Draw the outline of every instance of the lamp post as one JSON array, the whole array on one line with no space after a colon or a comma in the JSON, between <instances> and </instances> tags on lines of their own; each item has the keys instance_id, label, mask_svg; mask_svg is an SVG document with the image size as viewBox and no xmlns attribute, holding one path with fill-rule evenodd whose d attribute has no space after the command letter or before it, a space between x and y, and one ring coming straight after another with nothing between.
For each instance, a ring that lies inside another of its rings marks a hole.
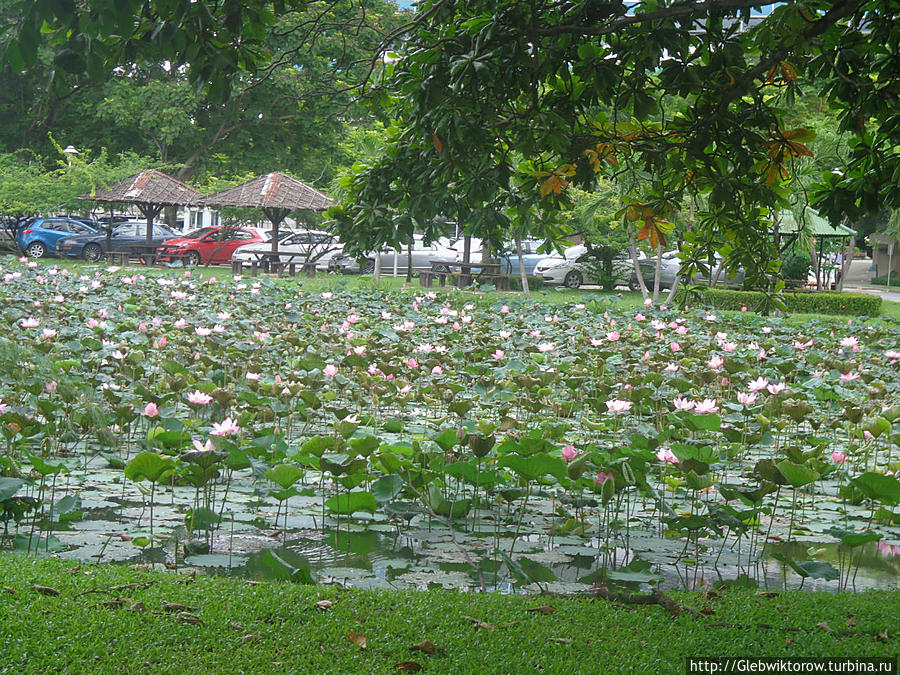
<instances>
[{"instance_id":1,"label":"lamp post","mask_svg":"<svg viewBox=\"0 0 900 675\"><path fill-rule=\"evenodd\" d=\"M68 165L71 166L72 162L72 158L80 152L71 144L64 149L63 148L63 153L65 153Z\"/></svg>"}]
</instances>

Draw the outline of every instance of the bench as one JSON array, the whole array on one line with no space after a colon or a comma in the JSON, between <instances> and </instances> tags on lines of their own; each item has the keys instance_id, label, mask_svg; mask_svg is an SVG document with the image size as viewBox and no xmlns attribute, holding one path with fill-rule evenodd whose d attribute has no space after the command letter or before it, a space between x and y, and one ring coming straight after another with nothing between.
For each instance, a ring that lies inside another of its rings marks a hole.
<instances>
[{"instance_id":1,"label":"bench","mask_svg":"<svg viewBox=\"0 0 900 675\"><path fill-rule=\"evenodd\" d=\"M108 252L106 255L107 261L110 265L123 266L127 265L130 256L129 253L116 251L118 252Z\"/></svg>"},{"instance_id":2,"label":"bench","mask_svg":"<svg viewBox=\"0 0 900 675\"><path fill-rule=\"evenodd\" d=\"M435 280L438 280L441 287L444 287L450 274L449 272L435 271L420 271L419 276L420 286L430 288L432 287Z\"/></svg>"}]
</instances>

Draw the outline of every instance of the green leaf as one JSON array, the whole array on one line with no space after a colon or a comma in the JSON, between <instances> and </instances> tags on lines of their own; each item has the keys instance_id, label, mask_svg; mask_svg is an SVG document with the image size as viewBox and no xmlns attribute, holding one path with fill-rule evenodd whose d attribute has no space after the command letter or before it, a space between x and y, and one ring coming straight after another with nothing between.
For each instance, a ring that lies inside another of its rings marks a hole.
<instances>
[{"instance_id":1,"label":"green leaf","mask_svg":"<svg viewBox=\"0 0 900 675\"><path fill-rule=\"evenodd\" d=\"M265 475L271 481L277 484L284 489L288 488L302 478L305 473L304 468L291 464L279 464L279 465L267 471Z\"/></svg>"},{"instance_id":2,"label":"green leaf","mask_svg":"<svg viewBox=\"0 0 900 675\"><path fill-rule=\"evenodd\" d=\"M358 511L362 511L374 514L378 507L375 497L370 492L358 491L339 494L329 499L325 503L326 507L332 512L340 514L352 514Z\"/></svg>"},{"instance_id":3,"label":"green leaf","mask_svg":"<svg viewBox=\"0 0 900 675\"><path fill-rule=\"evenodd\" d=\"M722 424L721 418L715 414L685 414L684 419L687 424L692 430L697 431L705 430L706 431L716 431L720 429Z\"/></svg>"},{"instance_id":4,"label":"green leaf","mask_svg":"<svg viewBox=\"0 0 900 675\"><path fill-rule=\"evenodd\" d=\"M380 506L390 502L402 491L404 483L399 475L393 474L379 477L372 485L372 494L375 500Z\"/></svg>"},{"instance_id":5,"label":"green leaf","mask_svg":"<svg viewBox=\"0 0 900 675\"><path fill-rule=\"evenodd\" d=\"M165 473L174 469L175 463L172 459L163 457L155 453L149 451L140 453L133 458L125 467L125 477L136 482L147 480L155 483L159 481Z\"/></svg>"},{"instance_id":6,"label":"green leaf","mask_svg":"<svg viewBox=\"0 0 900 675\"><path fill-rule=\"evenodd\" d=\"M611 580L620 582L635 583L645 583L650 584L662 581L663 577L651 571L651 563L635 557L629 564L616 570L609 571L606 576Z\"/></svg>"},{"instance_id":7,"label":"green leaf","mask_svg":"<svg viewBox=\"0 0 900 675\"><path fill-rule=\"evenodd\" d=\"M871 471L859 475L851 479L850 483L859 489L864 495L870 499L894 505L900 502L900 482L894 477Z\"/></svg>"},{"instance_id":8,"label":"green leaf","mask_svg":"<svg viewBox=\"0 0 900 675\"><path fill-rule=\"evenodd\" d=\"M508 468L527 480L535 480L546 475L551 475L558 479L562 480L567 477L567 468L565 462L560 458L544 453L539 453L526 457L515 454L506 455L498 461L499 466Z\"/></svg>"},{"instance_id":9,"label":"green leaf","mask_svg":"<svg viewBox=\"0 0 900 675\"><path fill-rule=\"evenodd\" d=\"M792 487L797 488L812 483L820 478L820 474L816 471L804 465L794 463L787 460L784 460L776 464L778 470Z\"/></svg>"},{"instance_id":10,"label":"green leaf","mask_svg":"<svg viewBox=\"0 0 900 675\"><path fill-rule=\"evenodd\" d=\"M14 478L0 477L0 502L2 502L16 494L17 492L24 484L22 480Z\"/></svg>"}]
</instances>

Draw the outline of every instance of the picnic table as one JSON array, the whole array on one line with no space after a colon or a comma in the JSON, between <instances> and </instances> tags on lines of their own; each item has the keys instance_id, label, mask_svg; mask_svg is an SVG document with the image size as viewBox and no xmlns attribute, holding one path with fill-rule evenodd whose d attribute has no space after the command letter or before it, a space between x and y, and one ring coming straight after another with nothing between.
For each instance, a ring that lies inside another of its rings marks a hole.
<instances>
[{"instance_id":1,"label":"picnic table","mask_svg":"<svg viewBox=\"0 0 900 675\"><path fill-rule=\"evenodd\" d=\"M431 288L436 279L441 286L445 286L448 279L460 288L469 287L475 279L484 284L493 283L499 290L509 290L509 275L501 273L501 265L500 261L478 262L468 262L437 260L431 260L430 265L432 270L419 272L420 285Z\"/></svg>"},{"instance_id":2,"label":"picnic table","mask_svg":"<svg viewBox=\"0 0 900 675\"><path fill-rule=\"evenodd\" d=\"M272 259L275 253L252 251L248 253L256 259L250 263L250 276L257 276L259 270L270 273L280 273L286 271L289 276L296 276L298 265L306 276L315 278L316 263L307 261L309 255L298 253L293 254L279 252L277 261ZM244 260L232 260L232 274L239 275L243 274Z\"/></svg>"}]
</instances>

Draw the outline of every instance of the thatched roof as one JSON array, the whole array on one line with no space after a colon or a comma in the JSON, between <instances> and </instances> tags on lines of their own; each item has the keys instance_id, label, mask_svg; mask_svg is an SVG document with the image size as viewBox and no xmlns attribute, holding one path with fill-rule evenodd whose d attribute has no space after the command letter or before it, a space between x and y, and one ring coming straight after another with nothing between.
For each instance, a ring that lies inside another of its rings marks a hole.
<instances>
[{"instance_id":1,"label":"thatched roof","mask_svg":"<svg viewBox=\"0 0 900 675\"><path fill-rule=\"evenodd\" d=\"M321 211L331 206L335 202L326 195L298 180L281 172L273 172L252 179L237 186L212 194L202 199L202 204L214 207L249 207L289 211L298 210L310 210Z\"/></svg>"},{"instance_id":2,"label":"thatched roof","mask_svg":"<svg viewBox=\"0 0 900 675\"><path fill-rule=\"evenodd\" d=\"M124 181L105 190L97 190L96 193L79 196L79 199L101 202L143 204L148 204L164 206L184 206L197 204L201 194L184 183L161 172L151 169L132 176Z\"/></svg>"}]
</instances>

